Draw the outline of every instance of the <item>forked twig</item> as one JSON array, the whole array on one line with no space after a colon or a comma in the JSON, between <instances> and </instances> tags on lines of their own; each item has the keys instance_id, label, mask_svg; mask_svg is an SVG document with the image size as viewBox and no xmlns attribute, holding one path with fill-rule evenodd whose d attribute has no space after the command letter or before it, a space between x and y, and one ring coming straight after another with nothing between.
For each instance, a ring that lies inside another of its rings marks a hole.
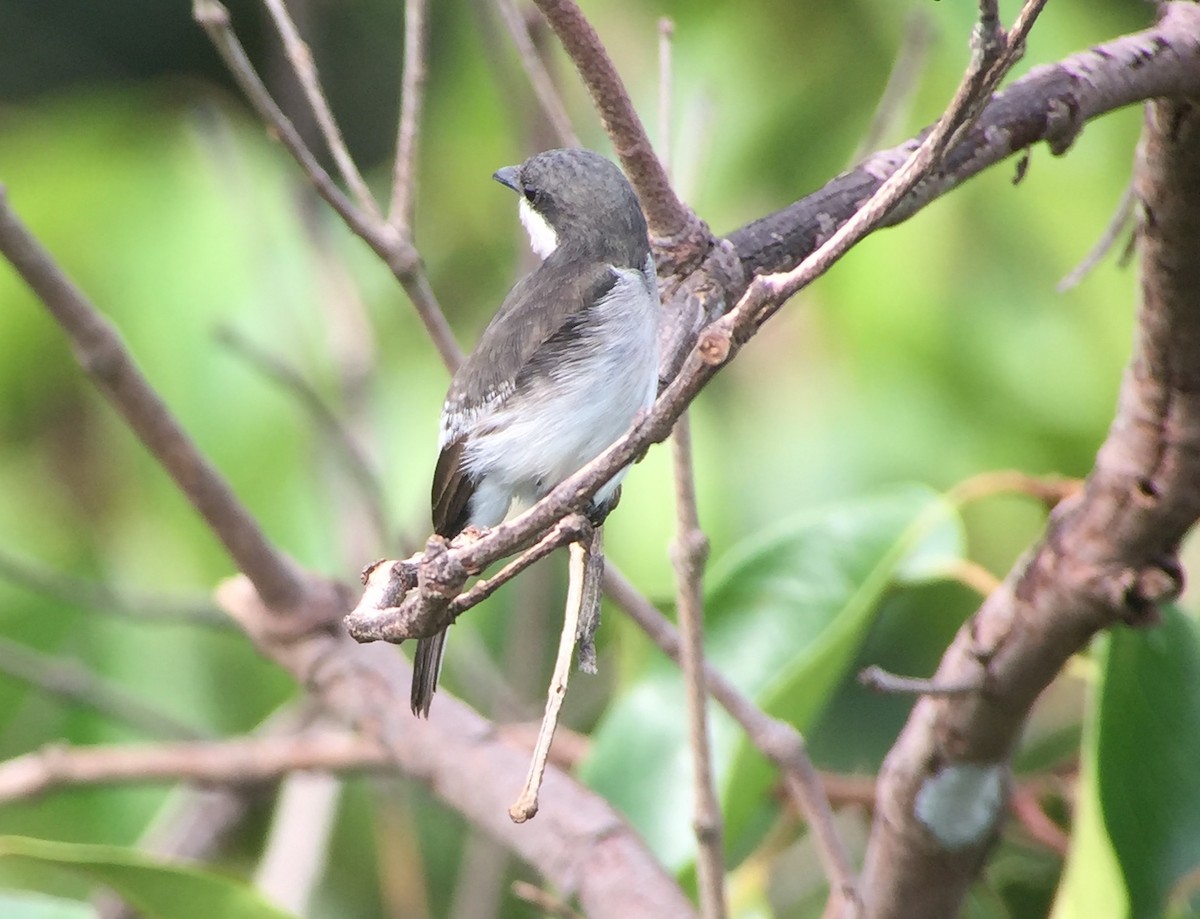
<instances>
[{"instance_id":1,"label":"forked twig","mask_svg":"<svg viewBox=\"0 0 1200 919\"><path fill-rule=\"evenodd\" d=\"M217 0L193 0L193 16L206 32L248 100L302 169L317 192L343 220L349 229L365 241L387 266L403 287L446 366L453 371L462 360L462 354L421 266L419 255L408 239L393 227L362 212L345 196L317 161L290 120L285 116L267 90L232 28L228 10Z\"/></svg>"},{"instance_id":2,"label":"forked twig","mask_svg":"<svg viewBox=\"0 0 1200 919\"><path fill-rule=\"evenodd\" d=\"M580 613L584 602L584 587L588 548L583 542L571 542L570 547L570 562L569 589L565 607L564 621L554 670L549 686L545 711L535 746L527 779L518 799L509 809L509 816L516 823L522 823L534 817L538 810L538 797L560 711L567 690L572 658L577 637Z\"/></svg>"},{"instance_id":3,"label":"forked twig","mask_svg":"<svg viewBox=\"0 0 1200 919\"><path fill-rule=\"evenodd\" d=\"M300 36L283 0L263 0L281 38L287 56L327 146L343 178L360 206L371 219L377 221L381 219L379 208L348 150L321 86L310 47Z\"/></svg>"}]
</instances>

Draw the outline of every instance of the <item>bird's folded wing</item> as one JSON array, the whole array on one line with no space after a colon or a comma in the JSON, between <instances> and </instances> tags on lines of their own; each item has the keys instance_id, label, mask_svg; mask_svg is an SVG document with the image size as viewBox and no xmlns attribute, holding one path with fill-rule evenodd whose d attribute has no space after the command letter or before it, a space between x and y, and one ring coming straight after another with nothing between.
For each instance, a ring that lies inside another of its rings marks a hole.
<instances>
[{"instance_id":1,"label":"bird's folded wing","mask_svg":"<svg viewBox=\"0 0 1200 919\"><path fill-rule=\"evenodd\" d=\"M600 262L559 261L553 256L515 286L483 334L477 346L456 374L442 412L442 448L435 471L432 492L434 531L447 536L457 535L468 523L468 504L476 486L463 467L468 439L479 424L486 423L486 416L556 363L578 342L588 310L610 292L619 278L610 265Z\"/></svg>"}]
</instances>

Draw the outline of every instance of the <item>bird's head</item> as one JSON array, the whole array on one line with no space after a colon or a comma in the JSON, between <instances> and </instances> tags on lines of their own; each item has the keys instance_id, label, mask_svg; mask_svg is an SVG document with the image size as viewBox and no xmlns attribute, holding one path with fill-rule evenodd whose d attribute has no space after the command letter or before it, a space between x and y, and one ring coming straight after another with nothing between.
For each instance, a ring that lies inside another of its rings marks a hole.
<instances>
[{"instance_id":1,"label":"bird's head","mask_svg":"<svg viewBox=\"0 0 1200 919\"><path fill-rule=\"evenodd\" d=\"M649 252L646 223L634 192L619 168L606 158L589 150L568 147L539 153L517 166L505 167L496 171L494 178L521 195L519 209L521 220L529 234L531 248L544 259L563 246L639 266Z\"/></svg>"}]
</instances>

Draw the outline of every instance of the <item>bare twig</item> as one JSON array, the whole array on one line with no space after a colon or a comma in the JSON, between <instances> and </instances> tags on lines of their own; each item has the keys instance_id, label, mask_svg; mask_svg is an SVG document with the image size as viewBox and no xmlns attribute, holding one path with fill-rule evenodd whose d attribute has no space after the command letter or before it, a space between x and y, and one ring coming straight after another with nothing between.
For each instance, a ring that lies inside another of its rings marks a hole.
<instances>
[{"instance_id":1,"label":"bare twig","mask_svg":"<svg viewBox=\"0 0 1200 919\"><path fill-rule=\"evenodd\" d=\"M671 553L676 576L676 608L682 640L680 665L686 689L689 743L692 756L693 782L693 827L697 843L697 877L701 912L705 919L723 919L726 915L723 819L715 788L707 712L708 693L705 684L702 580L710 546L699 522L689 417L686 411L677 420L672 438L677 530ZM672 84L671 43L674 27L670 18L659 19L659 124L660 156L670 177Z\"/></svg>"},{"instance_id":2,"label":"bare twig","mask_svg":"<svg viewBox=\"0 0 1200 919\"><path fill-rule=\"evenodd\" d=\"M115 587L103 581L82 578L16 557L0 550L0 579L75 607L124 616L148 623L181 623L226 631L236 631L236 625L207 597L161 596Z\"/></svg>"},{"instance_id":3,"label":"bare twig","mask_svg":"<svg viewBox=\"0 0 1200 919\"><path fill-rule=\"evenodd\" d=\"M896 694L907 694L931 696L956 696L979 692L983 687L982 674L967 677L955 682L943 682L933 679L905 677L893 674L875 665L866 668L859 673L858 682L865 687L879 693Z\"/></svg>"},{"instance_id":4,"label":"bare twig","mask_svg":"<svg viewBox=\"0 0 1200 919\"><path fill-rule=\"evenodd\" d=\"M528 776L518 799L509 809L509 814L514 823L523 823L536 815L539 806L538 799L560 711L568 686L572 658L578 631L580 613L584 603L584 587L588 548L586 543L579 541L570 544L570 587L565 604L565 615L554 670L548 690L546 708L536 742Z\"/></svg>"},{"instance_id":5,"label":"bare twig","mask_svg":"<svg viewBox=\"0 0 1200 919\"><path fill-rule=\"evenodd\" d=\"M681 668L685 684L693 771L694 815L693 824L698 846L697 868L702 915L707 919L719 919L726 915L724 891L724 851L721 810L715 791L707 717L707 694L705 685L702 577L709 550L708 541L699 525L688 414L684 413L677 422L673 436L674 471L677 529L672 555L676 576L676 603L681 637Z\"/></svg>"},{"instance_id":6,"label":"bare twig","mask_svg":"<svg viewBox=\"0 0 1200 919\"><path fill-rule=\"evenodd\" d=\"M128 691L114 686L75 661L42 653L18 642L0 636L0 674L33 686L43 693L88 709L153 737L174 740L197 740L205 738L207 734L170 716Z\"/></svg>"},{"instance_id":7,"label":"bare twig","mask_svg":"<svg viewBox=\"0 0 1200 919\"><path fill-rule=\"evenodd\" d=\"M561 96L529 32L526 22L513 0L495 0L495 5L508 31L540 106L553 130L561 146L580 147L580 141L574 129Z\"/></svg>"},{"instance_id":8,"label":"bare twig","mask_svg":"<svg viewBox=\"0 0 1200 919\"><path fill-rule=\"evenodd\" d=\"M917 7L909 14L899 50L868 127L850 161L851 165L875 149L888 135L907 108L917 87L919 76L924 68L929 49L935 37L930 14L923 8Z\"/></svg>"},{"instance_id":9,"label":"bare twig","mask_svg":"<svg viewBox=\"0 0 1200 919\"><path fill-rule=\"evenodd\" d=\"M703 665L706 690L746 732L747 740L781 771L788 796L809 822L817 850L830 883L837 914L853 914L857 900L855 873L848 852L838 835L830 805L823 791L819 774L807 756L804 739L792 726L765 713L706 660ZM609 565L605 573L605 588L609 596L670 659L679 664L682 658L681 639L678 631L614 566Z\"/></svg>"},{"instance_id":10,"label":"bare twig","mask_svg":"<svg viewBox=\"0 0 1200 919\"><path fill-rule=\"evenodd\" d=\"M391 203L388 218L389 224L403 235L411 237L416 193L416 168L420 123L424 99L427 74L428 14L428 0L405 0L404 49L401 106L398 121L396 152L393 171Z\"/></svg>"},{"instance_id":11,"label":"bare twig","mask_svg":"<svg viewBox=\"0 0 1200 919\"><path fill-rule=\"evenodd\" d=\"M1076 287L1085 277L1092 272L1113 247L1119 237L1132 220L1135 201L1132 182L1123 192L1113 216L1099 239L1079 264L1060 281L1055 289L1060 293L1064 293Z\"/></svg>"},{"instance_id":12,"label":"bare twig","mask_svg":"<svg viewBox=\"0 0 1200 919\"><path fill-rule=\"evenodd\" d=\"M39 298L65 332L83 369L124 418L218 537L235 563L253 582L268 606L280 612L298 611L307 598L307 577L291 559L271 546L249 511L241 504L217 469L204 457L139 370L112 324L95 309L13 212L0 185L0 250Z\"/></svg>"},{"instance_id":13,"label":"bare twig","mask_svg":"<svg viewBox=\"0 0 1200 919\"><path fill-rule=\"evenodd\" d=\"M77 747L51 745L0 764L0 801L20 800L63 787L98 785L168 783L183 781L199 784L252 785L275 780L292 771L317 769L343 772L386 768L388 760L380 744L346 731L327 731L275 737L246 737L203 742Z\"/></svg>"},{"instance_id":14,"label":"bare twig","mask_svg":"<svg viewBox=\"0 0 1200 919\"><path fill-rule=\"evenodd\" d=\"M948 563L942 570L946 577L954 580L983 597L987 596L1001 584L1000 579L984 566L972 560L963 558Z\"/></svg>"},{"instance_id":15,"label":"bare twig","mask_svg":"<svg viewBox=\"0 0 1200 919\"><path fill-rule=\"evenodd\" d=\"M725 324L740 336L747 336L746 326L759 326L779 309L783 302L826 272L846 251L883 222L891 210L937 167L952 141L967 130L981 111L991 92L1018 57L1027 34L1046 0L1026 0L1012 31L994 52L988 35L977 47L971 63L947 109L934 127L909 157L827 241L790 271L756 277L733 310L714 325ZM982 2L985 22L994 3Z\"/></svg>"},{"instance_id":16,"label":"bare twig","mask_svg":"<svg viewBox=\"0 0 1200 919\"><path fill-rule=\"evenodd\" d=\"M673 20L668 17L661 17L658 21L658 60L659 64L658 85L659 90L658 103L658 126L659 146L658 157L669 180L673 179L672 156L672 142L671 119L673 96L672 65L672 42L675 28Z\"/></svg>"},{"instance_id":17,"label":"bare twig","mask_svg":"<svg viewBox=\"0 0 1200 919\"><path fill-rule=\"evenodd\" d=\"M445 541L438 537L432 538L424 553L404 561L382 561L368 567L362 574L366 588L358 605L344 620L348 632L359 642L382 641L398 643L410 638L425 637L412 629L425 629L431 634L443 625L433 626L431 622L450 624L463 612L481 602L526 568L558 548L591 533L591 525L583 515L570 514L551 526L542 538L492 577L478 582L471 589L454 596L470 572L484 569L494 558L474 564L470 558L470 547L477 541L469 536L456 537L447 551ZM443 586L434 594L412 591L421 581L421 565L428 569L430 560L444 559L454 551L465 552L468 559L465 565L458 558L451 561L449 571L429 575L436 580L425 584L430 589L440 577ZM429 603L407 602L414 598L427 598ZM478 542L488 539L486 533Z\"/></svg>"},{"instance_id":18,"label":"bare twig","mask_svg":"<svg viewBox=\"0 0 1200 919\"><path fill-rule=\"evenodd\" d=\"M419 255L408 239L393 227L362 212L344 195L317 161L289 119L282 113L255 70L231 26L228 10L217 0L193 0L193 17L203 27L248 100L303 170L315 190L338 214L350 230L363 239L389 268L405 290L446 366L452 370L461 363L462 354L421 267Z\"/></svg>"},{"instance_id":19,"label":"bare twig","mask_svg":"<svg viewBox=\"0 0 1200 919\"><path fill-rule=\"evenodd\" d=\"M1013 814L1023 829L1033 840L1062 857L1067 855L1070 844L1070 836L1047 815L1033 790L1017 786L1013 791L1010 807Z\"/></svg>"},{"instance_id":20,"label":"bare twig","mask_svg":"<svg viewBox=\"0 0 1200 919\"><path fill-rule=\"evenodd\" d=\"M327 146L344 180L356 199L360 208L375 222L381 219L379 208L348 151L321 86L310 47L300 36L283 0L262 0L273 20L284 45L285 52L311 109Z\"/></svg>"},{"instance_id":21,"label":"bare twig","mask_svg":"<svg viewBox=\"0 0 1200 919\"><path fill-rule=\"evenodd\" d=\"M378 545L390 545L392 528L387 517L387 502L379 476L358 443L316 390L297 368L252 342L231 326L222 326L217 331L217 340L259 372L277 384L293 397L308 414L323 436L323 441L332 444L342 456L351 479L359 491Z\"/></svg>"},{"instance_id":22,"label":"bare twig","mask_svg":"<svg viewBox=\"0 0 1200 919\"><path fill-rule=\"evenodd\" d=\"M968 478L954 485L947 493L947 499L958 505L964 505L993 495L1011 493L1028 495L1042 502L1048 509L1052 509L1065 500L1078 494L1083 486L1082 480L1054 475L1036 476L1016 470L1000 470L985 472Z\"/></svg>"}]
</instances>

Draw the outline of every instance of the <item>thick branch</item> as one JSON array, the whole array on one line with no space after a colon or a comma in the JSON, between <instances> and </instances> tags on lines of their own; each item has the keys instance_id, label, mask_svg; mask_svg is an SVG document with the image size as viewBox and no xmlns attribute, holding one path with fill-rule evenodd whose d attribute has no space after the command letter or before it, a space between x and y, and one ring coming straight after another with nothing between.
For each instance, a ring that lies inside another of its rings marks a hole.
<instances>
[{"instance_id":1,"label":"thick branch","mask_svg":"<svg viewBox=\"0 0 1200 919\"><path fill-rule=\"evenodd\" d=\"M519 788L527 766L525 751L497 734L495 726L449 695L441 700L436 720L413 719L398 700L406 697L411 671L401 658L382 645L364 647L325 633L311 633L298 641L265 643L262 650L319 698L327 710L372 738L380 738L396 768L421 779L451 807L530 864L567 897L578 896L585 913L596 919L653 919L694 916L693 908L673 881L618 814L607 803L555 767L547 770L541 794L546 806L538 819L517 827L506 814L513 790ZM253 634L260 632L264 612L249 583L239 578L222 585L218 599Z\"/></svg>"},{"instance_id":2,"label":"thick branch","mask_svg":"<svg viewBox=\"0 0 1200 919\"><path fill-rule=\"evenodd\" d=\"M1135 187L1145 215L1142 228L1142 299L1137 346L1122 387L1117 416L1082 492L1056 508L1044 537L961 631L945 655L933 681L947 685L979 679L983 689L963 696L920 699L887 761L880 779L877 814L865 869L864 894L870 917L915 917L954 915L996 835L1007 796L1009 760L1030 707L1068 659L1098 631L1120 622L1152 624L1158 604L1176 597L1183 583L1176 555L1180 540L1200 515L1200 366L1200 265L1194 257L1200 242L1200 113L1191 101L1166 100L1150 104ZM1191 44L1200 44L1200 13L1189 4L1175 4L1162 28L1176 31L1191 22ZM972 793L959 811L946 807L955 788Z\"/></svg>"},{"instance_id":3,"label":"thick branch","mask_svg":"<svg viewBox=\"0 0 1200 919\"><path fill-rule=\"evenodd\" d=\"M972 129L947 153L940 168L912 192L888 218L887 225L897 224L981 171L1044 140L1055 154L1065 153L1087 120L1150 97L1200 93L1200 12L1192 2L1169 3L1165 17L1151 29L1121 37L1072 56L1057 64L1039 66L992 98ZM813 194L734 231L729 236L748 274L789 270L813 251L868 198L915 148L925 134L894 148L874 154L854 169L840 175Z\"/></svg>"}]
</instances>

